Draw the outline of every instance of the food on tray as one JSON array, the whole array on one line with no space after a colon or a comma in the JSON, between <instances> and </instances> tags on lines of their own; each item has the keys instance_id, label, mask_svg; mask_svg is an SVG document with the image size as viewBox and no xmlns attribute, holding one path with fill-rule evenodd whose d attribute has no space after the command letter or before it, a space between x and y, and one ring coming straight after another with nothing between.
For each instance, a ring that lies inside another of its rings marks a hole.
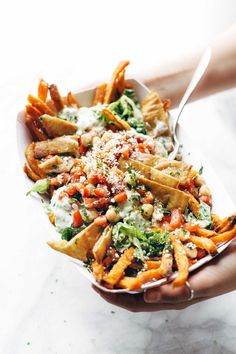
<instances>
[{"instance_id":1,"label":"food on tray","mask_svg":"<svg viewBox=\"0 0 236 354\"><path fill-rule=\"evenodd\" d=\"M48 195L49 201L47 208L49 219L56 229L61 239L48 242L49 246L58 251L83 261L99 283L108 288L140 289L145 283L171 276L177 270L177 275L173 282L173 286L181 286L186 282L189 272L189 267L207 254L216 255L218 245L231 239L236 236L236 215L221 219L211 212L211 193L202 176L202 167L198 172L190 165L180 160L169 161L168 156L173 148L171 130L168 117L169 101L162 101L156 92L150 92L140 103L130 82L125 82L125 71L129 61L123 61L118 66L108 84L104 83L97 87L91 107L82 107L70 91L66 98L62 98L56 85L49 85L40 79L37 97L29 95L26 109L25 122L32 136L32 143L28 145L25 153L27 162L24 167L24 171L35 183L29 194L36 192ZM51 100L46 100L49 93Z\"/></svg>"}]
</instances>

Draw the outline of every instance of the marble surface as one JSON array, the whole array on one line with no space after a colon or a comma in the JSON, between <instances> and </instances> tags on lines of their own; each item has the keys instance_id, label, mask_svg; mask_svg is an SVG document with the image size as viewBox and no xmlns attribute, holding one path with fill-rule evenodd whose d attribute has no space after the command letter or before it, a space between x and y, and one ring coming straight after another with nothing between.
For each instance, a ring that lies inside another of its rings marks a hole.
<instances>
[{"instance_id":1,"label":"marble surface","mask_svg":"<svg viewBox=\"0 0 236 354\"><path fill-rule=\"evenodd\" d=\"M42 226L44 216L35 212L32 201L25 197L26 188L17 157L14 130L14 119L5 132L9 137L5 142L4 148L8 155L9 166L7 170L1 166L1 175L4 187L1 193L5 208L1 208L3 231L1 235L0 259L1 279L0 304L0 352L4 354L56 354L75 353L86 354L94 353L109 354L121 352L125 354L157 353L236 353L236 312L234 311L236 304L235 292L194 305L182 311L164 311L152 314L140 313L130 313L104 302L92 289L90 285L78 272L75 266L60 255L50 250L45 243L48 238ZM236 186L234 181L236 174L236 159L231 157L236 150L235 98L236 89L191 104L184 112L182 122L187 128L193 139L197 141L229 191L235 203L236 201Z\"/></svg>"}]
</instances>

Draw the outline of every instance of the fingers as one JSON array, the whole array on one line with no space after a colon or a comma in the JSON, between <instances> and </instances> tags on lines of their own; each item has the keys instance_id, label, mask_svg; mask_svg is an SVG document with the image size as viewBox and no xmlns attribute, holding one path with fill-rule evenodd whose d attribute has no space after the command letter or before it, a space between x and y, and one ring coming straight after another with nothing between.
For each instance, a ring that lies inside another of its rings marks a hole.
<instances>
[{"instance_id":1,"label":"fingers","mask_svg":"<svg viewBox=\"0 0 236 354\"><path fill-rule=\"evenodd\" d=\"M175 288L174 289L172 284L167 284L160 287L159 287L146 290L144 294L144 301L147 303L178 303L188 301L191 295L190 290L187 286L184 286Z\"/></svg>"}]
</instances>

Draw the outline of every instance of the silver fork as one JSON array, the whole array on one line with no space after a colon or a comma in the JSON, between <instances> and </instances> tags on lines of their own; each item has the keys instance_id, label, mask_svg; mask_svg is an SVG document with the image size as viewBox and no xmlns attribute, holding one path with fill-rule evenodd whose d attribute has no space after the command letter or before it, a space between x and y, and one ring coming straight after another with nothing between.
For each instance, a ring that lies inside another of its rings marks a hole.
<instances>
[{"instance_id":1,"label":"silver fork","mask_svg":"<svg viewBox=\"0 0 236 354\"><path fill-rule=\"evenodd\" d=\"M179 149L180 144L176 133L177 129L178 122L182 112L192 93L196 87L205 72L206 69L210 61L212 51L210 47L208 47L203 54L190 82L184 94L178 107L178 109L173 122L172 131L174 143L174 150L169 154L168 158L169 160L173 160L175 159Z\"/></svg>"}]
</instances>

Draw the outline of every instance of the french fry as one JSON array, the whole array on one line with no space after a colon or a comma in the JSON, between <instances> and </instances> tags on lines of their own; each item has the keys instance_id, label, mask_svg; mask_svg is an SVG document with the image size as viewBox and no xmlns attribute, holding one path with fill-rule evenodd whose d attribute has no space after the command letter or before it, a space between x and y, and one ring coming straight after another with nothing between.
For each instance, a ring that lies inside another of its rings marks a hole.
<instances>
[{"instance_id":1,"label":"french fry","mask_svg":"<svg viewBox=\"0 0 236 354\"><path fill-rule=\"evenodd\" d=\"M215 244L212 240L212 237L211 239L204 237L194 236L190 236L190 241L198 247L202 249L204 249L211 254L213 254L213 255L217 253L217 248Z\"/></svg>"},{"instance_id":2,"label":"french fry","mask_svg":"<svg viewBox=\"0 0 236 354\"><path fill-rule=\"evenodd\" d=\"M118 76L116 83L116 87L118 92L119 92L120 96L122 94L125 88L125 70L123 70L123 72L122 70Z\"/></svg>"},{"instance_id":3,"label":"french fry","mask_svg":"<svg viewBox=\"0 0 236 354\"><path fill-rule=\"evenodd\" d=\"M218 235L211 238L212 241L216 244L226 242L232 239L236 236L236 226L234 226L231 230Z\"/></svg>"},{"instance_id":4,"label":"french fry","mask_svg":"<svg viewBox=\"0 0 236 354\"><path fill-rule=\"evenodd\" d=\"M48 84L42 79L40 79L38 87L38 96L42 101L46 102L47 98L48 90Z\"/></svg>"},{"instance_id":5,"label":"french fry","mask_svg":"<svg viewBox=\"0 0 236 354\"><path fill-rule=\"evenodd\" d=\"M31 180L35 182L40 179L42 178L39 176L28 167L26 163L25 162L23 169L24 171Z\"/></svg>"},{"instance_id":6,"label":"french fry","mask_svg":"<svg viewBox=\"0 0 236 354\"><path fill-rule=\"evenodd\" d=\"M161 263L159 270L163 277L167 277L171 275L172 274L173 258L172 253L166 250L164 250L162 254Z\"/></svg>"},{"instance_id":7,"label":"french fry","mask_svg":"<svg viewBox=\"0 0 236 354\"><path fill-rule=\"evenodd\" d=\"M78 103L78 102L74 96L70 91L67 95L67 102L69 106L76 105L78 109L79 108L82 106Z\"/></svg>"},{"instance_id":8,"label":"french fry","mask_svg":"<svg viewBox=\"0 0 236 354\"><path fill-rule=\"evenodd\" d=\"M45 113L53 116L54 114L54 112L50 109L46 103L39 98L32 95L28 95L28 101L35 107L39 110L41 114L45 114Z\"/></svg>"},{"instance_id":9,"label":"french fry","mask_svg":"<svg viewBox=\"0 0 236 354\"><path fill-rule=\"evenodd\" d=\"M117 285L119 286L117 287L123 288L129 290L137 290L141 288L142 284L139 278L129 277L123 277L119 282Z\"/></svg>"},{"instance_id":10,"label":"french fry","mask_svg":"<svg viewBox=\"0 0 236 354\"><path fill-rule=\"evenodd\" d=\"M207 237L207 238L217 235L217 233L215 231L211 230L204 229L202 228L198 228L194 233L198 236Z\"/></svg>"},{"instance_id":11,"label":"french fry","mask_svg":"<svg viewBox=\"0 0 236 354\"><path fill-rule=\"evenodd\" d=\"M126 268L132 263L134 256L134 249L131 247L125 251L114 266L113 267L109 273L103 277L103 280L110 284L110 285L114 285L117 284L117 283L123 275Z\"/></svg>"},{"instance_id":12,"label":"french fry","mask_svg":"<svg viewBox=\"0 0 236 354\"><path fill-rule=\"evenodd\" d=\"M58 113L60 111L64 108L64 106L63 100L56 85L54 84L53 84L49 86L49 90L52 101Z\"/></svg>"},{"instance_id":13,"label":"french fry","mask_svg":"<svg viewBox=\"0 0 236 354\"><path fill-rule=\"evenodd\" d=\"M26 107L26 112L29 116L38 118L39 117L41 116L41 112L35 107L30 104L31 105L27 104Z\"/></svg>"},{"instance_id":14,"label":"french fry","mask_svg":"<svg viewBox=\"0 0 236 354\"><path fill-rule=\"evenodd\" d=\"M161 263L161 261L147 261L149 260L145 261L144 266L145 269L147 270L156 269L160 267Z\"/></svg>"},{"instance_id":15,"label":"french fry","mask_svg":"<svg viewBox=\"0 0 236 354\"><path fill-rule=\"evenodd\" d=\"M108 84L106 88L106 92L104 98L104 103L110 103L113 97L114 92L116 87L116 81L120 73L121 72L122 72L129 63L129 61L121 61L118 65L117 67L113 73L111 81Z\"/></svg>"},{"instance_id":16,"label":"french fry","mask_svg":"<svg viewBox=\"0 0 236 354\"><path fill-rule=\"evenodd\" d=\"M116 115L113 114L109 109L105 108L103 108L101 112L107 118L115 125L117 126L117 128L126 130L130 130L131 128L129 124Z\"/></svg>"},{"instance_id":17,"label":"french fry","mask_svg":"<svg viewBox=\"0 0 236 354\"><path fill-rule=\"evenodd\" d=\"M168 112L170 109L171 103L170 99L165 99L163 102L163 108L165 112Z\"/></svg>"},{"instance_id":18,"label":"french fry","mask_svg":"<svg viewBox=\"0 0 236 354\"><path fill-rule=\"evenodd\" d=\"M182 286L184 285L188 277L189 272L188 270L189 266L189 262L184 246L180 240L176 239L176 235L171 234L170 239L171 237L171 241L174 251L174 255L177 266L178 272L177 278L173 281L173 287L177 287Z\"/></svg>"},{"instance_id":19,"label":"french fry","mask_svg":"<svg viewBox=\"0 0 236 354\"><path fill-rule=\"evenodd\" d=\"M93 106L95 106L99 103L103 104L107 85L108 84L104 83L100 85L96 88L96 90L94 98L92 105Z\"/></svg>"},{"instance_id":20,"label":"french fry","mask_svg":"<svg viewBox=\"0 0 236 354\"><path fill-rule=\"evenodd\" d=\"M100 284L103 278L104 270L104 269L102 264L97 262L96 260L92 262L92 271L95 278Z\"/></svg>"},{"instance_id":21,"label":"french fry","mask_svg":"<svg viewBox=\"0 0 236 354\"><path fill-rule=\"evenodd\" d=\"M137 277L141 282L143 284L157 280L162 279L160 278L164 278L163 277L159 269L160 268L156 269L152 269L142 272L141 271Z\"/></svg>"},{"instance_id":22,"label":"french fry","mask_svg":"<svg viewBox=\"0 0 236 354\"><path fill-rule=\"evenodd\" d=\"M232 215L227 218L227 222L222 223L221 227L219 229L219 233L225 233L225 232L230 230L236 223L236 215L234 214Z\"/></svg>"},{"instance_id":23,"label":"french fry","mask_svg":"<svg viewBox=\"0 0 236 354\"><path fill-rule=\"evenodd\" d=\"M29 144L26 149L25 154L27 161L32 171L41 178L45 178L45 173L40 169L38 165L38 161L35 159L34 154L35 144L34 142L30 144Z\"/></svg>"},{"instance_id":24,"label":"french fry","mask_svg":"<svg viewBox=\"0 0 236 354\"><path fill-rule=\"evenodd\" d=\"M214 229L215 231L220 224L221 223L221 219L215 214L211 213L211 217L213 221L214 227Z\"/></svg>"}]
</instances>

